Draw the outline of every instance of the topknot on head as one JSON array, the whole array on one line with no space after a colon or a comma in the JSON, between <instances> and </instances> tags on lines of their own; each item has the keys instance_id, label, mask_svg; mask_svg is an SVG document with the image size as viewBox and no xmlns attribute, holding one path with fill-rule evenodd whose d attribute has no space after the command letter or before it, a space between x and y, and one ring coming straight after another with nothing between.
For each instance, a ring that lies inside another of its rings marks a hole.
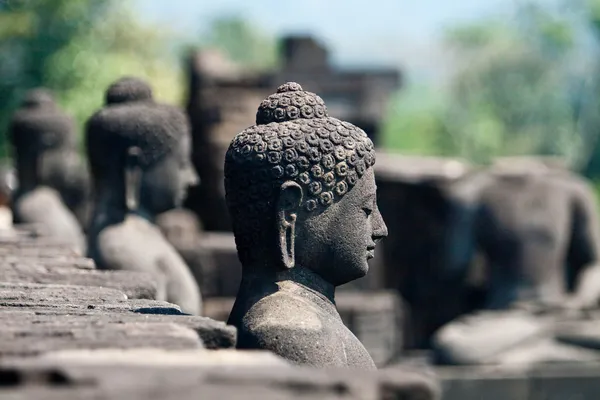
<instances>
[{"instance_id":1,"label":"topknot on head","mask_svg":"<svg viewBox=\"0 0 600 400\"><path fill-rule=\"evenodd\" d=\"M299 92L304 91L301 85L295 82L288 82L278 87L277 92L277 93L292 92Z\"/></svg>"},{"instance_id":2,"label":"topknot on head","mask_svg":"<svg viewBox=\"0 0 600 400\"><path fill-rule=\"evenodd\" d=\"M139 78L126 76L113 83L106 91L105 98L105 102L107 105L142 101L153 101L153 95L151 86L145 81Z\"/></svg>"},{"instance_id":3,"label":"topknot on head","mask_svg":"<svg viewBox=\"0 0 600 400\"><path fill-rule=\"evenodd\" d=\"M288 82L278 88L276 93L269 96L261 103L257 111L256 120L256 125L263 125L275 122L280 122L291 121L301 119L315 119L328 117L327 109L324 102L321 97L311 92L304 91L298 83L292 82Z\"/></svg>"},{"instance_id":4,"label":"topknot on head","mask_svg":"<svg viewBox=\"0 0 600 400\"><path fill-rule=\"evenodd\" d=\"M42 88L37 88L31 90L26 93L24 97L21 105L25 108L32 108L36 107L41 108L49 108L55 106L55 102L53 97L51 93L48 89Z\"/></svg>"}]
</instances>

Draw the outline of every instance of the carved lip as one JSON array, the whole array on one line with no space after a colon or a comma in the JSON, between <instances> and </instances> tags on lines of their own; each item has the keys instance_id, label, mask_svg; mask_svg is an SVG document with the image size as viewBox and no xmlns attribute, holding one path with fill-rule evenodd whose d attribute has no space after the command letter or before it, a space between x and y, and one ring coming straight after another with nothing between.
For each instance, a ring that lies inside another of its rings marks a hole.
<instances>
[{"instance_id":1,"label":"carved lip","mask_svg":"<svg viewBox=\"0 0 600 400\"><path fill-rule=\"evenodd\" d=\"M375 246L368 246L367 249L367 259L371 259L374 258Z\"/></svg>"}]
</instances>

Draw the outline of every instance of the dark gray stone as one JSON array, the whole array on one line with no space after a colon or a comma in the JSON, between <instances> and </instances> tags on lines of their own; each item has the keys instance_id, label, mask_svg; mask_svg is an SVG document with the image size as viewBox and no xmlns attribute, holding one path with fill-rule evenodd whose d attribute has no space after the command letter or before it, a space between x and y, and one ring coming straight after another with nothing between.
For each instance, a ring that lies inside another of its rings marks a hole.
<instances>
[{"instance_id":1,"label":"dark gray stone","mask_svg":"<svg viewBox=\"0 0 600 400\"><path fill-rule=\"evenodd\" d=\"M114 289L105 288L67 285L57 285L26 283L14 283L0 282L0 301L2 304L13 303L26 303L30 302L34 303L47 304L69 303L76 304L99 304L123 301L127 299L124 293Z\"/></svg>"},{"instance_id":2,"label":"dark gray stone","mask_svg":"<svg viewBox=\"0 0 600 400\"><path fill-rule=\"evenodd\" d=\"M139 271L150 273L160 279L166 290L159 298L178 304L187 312L198 315L202 307L199 288L187 265L170 243L166 240L154 222L156 216L181 205L188 186L197 184L197 177L190 161L191 142L189 123L186 116L175 107L157 103L148 98L152 94L143 88L135 89L135 85L144 85L142 81L128 78L117 82L108 89L107 98L108 104L89 119L86 129L87 151L97 195L94 214L88 236L89 250L88 254L96 263L99 269Z\"/></svg>"},{"instance_id":3,"label":"dark gray stone","mask_svg":"<svg viewBox=\"0 0 600 400\"><path fill-rule=\"evenodd\" d=\"M404 336L405 346L410 349L428 349L431 336L437 329L463 313L471 311L480 305L477 297L470 294L479 294L464 272L472 261L475 248L474 222L479 204L479 193L487 182L486 173L474 173L471 166L463 160L450 158L407 156L379 152L375 167L379 207L391 234L382 244L379 253L383 256L374 259L377 263L373 266L371 287L397 290L406 302L406 330ZM460 271L451 276L443 271Z\"/></svg>"},{"instance_id":4,"label":"dark gray stone","mask_svg":"<svg viewBox=\"0 0 600 400\"><path fill-rule=\"evenodd\" d=\"M159 288L157 279L147 273L123 271L78 270L74 268L48 267L44 265L26 264L0 264L0 282L24 283L57 284L83 286L93 286L111 288L121 291L130 299L156 299L158 294L164 292L164 288Z\"/></svg>"},{"instance_id":5,"label":"dark gray stone","mask_svg":"<svg viewBox=\"0 0 600 400\"><path fill-rule=\"evenodd\" d=\"M355 371L319 370L300 368L257 366L252 367L214 366L187 368L168 365L164 367L149 366L145 367L93 365L44 364L40 366L35 364L26 364L4 363L3 371L9 380L16 377L18 384L8 385L2 393L11 399L56 398L52 395L62 395L61 399L82 398L139 399L151 397L155 399L197 399L200 392L203 399L244 399L279 400L300 398L310 400L356 399L371 400L401 399L406 400L439 400L439 388L431 377L403 371L387 371L383 373L368 373Z\"/></svg>"},{"instance_id":6,"label":"dark gray stone","mask_svg":"<svg viewBox=\"0 0 600 400\"><path fill-rule=\"evenodd\" d=\"M18 175L18 187L13 196L13 214L16 222L37 223L44 225L49 235L69 242L81 251L85 252L85 246L83 232L74 210L87 201L89 182L85 173L85 165L81 161L77 150L75 126L73 120L61 111L55 103L50 93L42 89L36 89L28 93L20 108L15 113L10 124L8 135L15 154L15 164Z\"/></svg>"},{"instance_id":7,"label":"dark gray stone","mask_svg":"<svg viewBox=\"0 0 600 400\"><path fill-rule=\"evenodd\" d=\"M202 347L202 343L198 335L192 330L181 325L173 323L121 322L114 323L110 322L96 323L82 319L77 323L64 318L56 318L47 324L27 324L19 325L13 324L4 326L0 332L0 357L30 356L52 351L72 349L127 348L135 348L190 349Z\"/></svg>"},{"instance_id":8,"label":"dark gray stone","mask_svg":"<svg viewBox=\"0 0 600 400\"><path fill-rule=\"evenodd\" d=\"M0 257L0 266L8 265L13 268L23 265L30 267L38 267L48 269L49 271L58 270L79 270L86 271L95 270L95 264L93 260L87 258L57 257L34 257L12 256Z\"/></svg>"},{"instance_id":9,"label":"dark gray stone","mask_svg":"<svg viewBox=\"0 0 600 400\"><path fill-rule=\"evenodd\" d=\"M328 117L324 101L313 93L303 91L298 83L286 83L260 104L256 117L256 124L237 135L230 145L225 161L225 188L239 257L243 267L242 283L228 322L238 327L238 348L266 349L296 363L320 367L342 367L374 369L375 365L367 350L343 323L334 303L335 287L364 276L368 270L367 260L372 258L376 242L387 235L387 229L377 208L374 172L375 155L373 144L364 132L352 124Z\"/></svg>"},{"instance_id":10,"label":"dark gray stone","mask_svg":"<svg viewBox=\"0 0 600 400\"><path fill-rule=\"evenodd\" d=\"M202 237L199 248L210 254L213 264L212 270L203 269L203 279L205 279L206 285L211 287L212 296L219 297L228 297L235 296L239 290L242 274L242 266L239 260L234 238L231 233L219 233L207 232Z\"/></svg>"},{"instance_id":11,"label":"dark gray stone","mask_svg":"<svg viewBox=\"0 0 600 400\"><path fill-rule=\"evenodd\" d=\"M207 349L213 349L234 348L236 341L236 332L235 328L224 323L212 320L208 318L191 316L181 314L161 315L146 312L155 310L139 307L132 312L127 310L120 311L101 309L71 309L67 307L43 310L39 308L25 311L17 309L7 309L3 306L3 311L0 311L0 319L3 325L0 336L5 337L13 336L13 331L24 332L28 330L36 331L31 334L35 335L47 328L52 332L53 327L78 329L87 327L94 330L96 326L127 324L175 324L191 330L201 339ZM117 341L114 346L119 346Z\"/></svg>"},{"instance_id":12,"label":"dark gray stone","mask_svg":"<svg viewBox=\"0 0 600 400\"><path fill-rule=\"evenodd\" d=\"M531 161L525 171L520 164L491 168L490 180L481 193L481 207L478 213L474 230L476 239L484 255L488 272L484 307L487 311L451 322L436 333L433 344L440 356L440 361L453 364L504 363L527 363L569 361L585 362L598 359L598 354L581 346L577 348L574 341L568 345L555 341L553 329L555 323L582 310L598 307L600 296L600 227L593 190L585 180L559 168L549 168L544 164ZM532 346L531 335L540 338Z\"/></svg>"},{"instance_id":13,"label":"dark gray stone","mask_svg":"<svg viewBox=\"0 0 600 400\"><path fill-rule=\"evenodd\" d=\"M337 293L335 299L337 308L344 323L361 342L365 347L373 359L376 365L380 367L388 364L399 355L402 349L402 306L399 296L393 292L383 292L343 292Z\"/></svg>"},{"instance_id":14,"label":"dark gray stone","mask_svg":"<svg viewBox=\"0 0 600 400\"><path fill-rule=\"evenodd\" d=\"M437 369L437 373L440 380L443 394L442 399L447 400L533 400L530 396L530 386L526 372L520 369L513 371L506 371L495 369L481 369L470 368L468 369L455 367L451 368Z\"/></svg>"}]
</instances>

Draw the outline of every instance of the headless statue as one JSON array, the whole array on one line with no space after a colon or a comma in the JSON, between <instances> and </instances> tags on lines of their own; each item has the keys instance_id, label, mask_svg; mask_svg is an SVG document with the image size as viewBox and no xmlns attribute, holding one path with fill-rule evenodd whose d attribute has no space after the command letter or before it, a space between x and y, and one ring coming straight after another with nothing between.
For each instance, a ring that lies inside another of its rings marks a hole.
<instances>
[{"instance_id":1,"label":"headless statue","mask_svg":"<svg viewBox=\"0 0 600 400\"><path fill-rule=\"evenodd\" d=\"M528 171L511 171L507 168L493 169L490 184L483 190L475 234L486 260L488 280L485 310L453 321L436 333L434 347L441 362L450 364L529 363L552 361L588 361L596 356L576 347L557 342L554 336L555 324L565 320L577 319L580 311L597 308L600 297L600 270L598 263L600 252L600 224L598 220L594 195L588 184L582 179L566 171L530 166Z\"/></svg>"},{"instance_id":2,"label":"headless statue","mask_svg":"<svg viewBox=\"0 0 600 400\"><path fill-rule=\"evenodd\" d=\"M22 105L14 115L9 129L10 141L14 149L18 183L18 187L13 196L13 211L15 223L35 223L43 225L48 235L59 238L73 245L74 249L85 253L85 238L81 227L75 215L65 203L57 183L70 174L74 151L74 125L72 119L61 112L48 92L42 89L29 91Z\"/></svg>"},{"instance_id":3,"label":"headless statue","mask_svg":"<svg viewBox=\"0 0 600 400\"><path fill-rule=\"evenodd\" d=\"M144 271L153 273L165 283L166 293L159 295L161 299L180 305L183 311L192 314L200 314L201 300L198 286L183 259L164 237L154 223L155 217L159 214L180 206L188 187L197 183L197 176L190 162L191 143L189 123L185 115L175 107L158 104L148 99L142 101L137 97L141 92L152 93L136 86L147 85L140 80L131 80L119 81L108 89L107 100L113 98L113 88L121 90L123 85L134 86L130 91L121 91L121 101L112 102L92 116L87 124L87 148L95 189L95 207L89 234L89 256L95 260L98 268L107 269Z\"/></svg>"},{"instance_id":4,"label":"headless statue","mask_svg":"<svg viewBox=\"0 0 600 400\"><path fill-rule=\"evenodd\" d=\"M373 361L363 345L343 324L335 305L334 295L336 287L364 276L368 270L367 260L373 257L376 242L387 235L387 229L376 204L376 189L373 170L375 155L372 143L363 131L351 124L328 117L324 101L315 94L304 91L297 83L287 83L261 103L257 115L256 124L237 135L230 145L225 162L225 188L239 257L243 267L242 282L228 322L238 327L238 347L246 349L267 349L295 363L318 367L375 368Z\"/></svg>"}]
</instances>

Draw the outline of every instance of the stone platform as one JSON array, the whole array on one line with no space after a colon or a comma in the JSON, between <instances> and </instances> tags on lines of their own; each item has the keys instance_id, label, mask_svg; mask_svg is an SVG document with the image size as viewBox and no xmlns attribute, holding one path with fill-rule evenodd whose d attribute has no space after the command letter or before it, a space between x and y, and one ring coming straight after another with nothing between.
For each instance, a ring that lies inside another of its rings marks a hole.
<instances>
[{"instance_id":1,"label":"stone platform","mask_svg":"<svg viewBox=\"0 0 600 400\"><path fill-rule=\"evenodd\" d=\"M268 352L247 352L235 350L236 328L214 319L183 314L177 305L155 300L162 290L151 275L133 272L96 270L92 261L84 258L58 241L49 239L27 228L20 228L10 234L0 235L0 398L5 399L235 399L392 399L431 400L440 399L439 387L431 374L409 367L398 367L366 374L358 371L327 371L299 368ZM350 298L347 319L364 331L365 338L376 338L369 326L377 330L388 319L381 310L390 309L390 299L383 298L364 304L358 298ZM382 355L388 351L386 345L378 347ZM395 346L395 338L388 338L387 345ZM365 318L370 311L373 318Z\"/></svg>"}]
</instances>

